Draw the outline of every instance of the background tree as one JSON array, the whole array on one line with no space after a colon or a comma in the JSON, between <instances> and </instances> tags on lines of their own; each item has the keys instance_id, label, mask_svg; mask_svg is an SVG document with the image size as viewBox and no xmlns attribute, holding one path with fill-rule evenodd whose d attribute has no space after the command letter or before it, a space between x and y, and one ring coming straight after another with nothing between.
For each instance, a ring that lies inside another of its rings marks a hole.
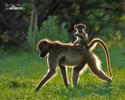
<instances>
[{"instance_id":1,"label":"background tree","mask_svg":"<svg viewBox=\"0 0 125 100\"><path fill-rule=\"evenodd\" d=\"M25 43L28 38L28 34L26 33L30 30L31 30L31 34L36 34L40 32L36 32L40 30L42 26L44 21L48 20L49 15L50 16L56 16L56 21L58 22L58 26L61 27L61 24L65 22L65 27L67 30L69 34L69 39L73 41L73 34L72 36L73 30L73 25L77 23L83 23L87 25L87 30L89 34L89 38L91 39L97 35L102 35L108 39L119 40L121 39L121 36L124 36L125 28L125 9L124 4L125 6L125 1L123 0L72 0L48 0L50 1L43 0L33 1L35 0L29 1L25 1L21 2L21 1L16 0L9 2L5 1L1 1L0 5L2 9L0 11L0 41L1 43L12 44L16 44ZM6 3L11 4L15 4L20 3L24 8L24 10L17 10L19 11L13 10L5 10Z\"/></svg>"}]
</instances>

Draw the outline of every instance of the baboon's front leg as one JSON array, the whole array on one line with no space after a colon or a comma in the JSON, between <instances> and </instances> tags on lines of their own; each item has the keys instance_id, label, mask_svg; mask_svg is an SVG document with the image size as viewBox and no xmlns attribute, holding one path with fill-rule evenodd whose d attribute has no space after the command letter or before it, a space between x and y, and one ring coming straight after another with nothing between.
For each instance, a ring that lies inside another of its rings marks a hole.
<instances>
[{"instance_id":1,"label":"baboon's front leg","mask_svg":"<svg viewBox=\"0 0 125 100\"><path fill-rule=\"evenodd\" d=\"M79 78L79 74L83 67L85 66L86 62L84 61L77 66L73 68L73 70L72 74L73 74L72 78L72 82L73 86L77 86L78 78Z\"/></svg>"},{"instance_id":2,"label":"baboon's front leg","mask_svg":"<svg viewBox=\"0 0 125 100\"><path fill-rule=\"evenodd\" d=\"M48 67L49 71L44 77L35 90L37 91L50 79L56 72L56 67L57 63L56 56L55 59L51 57L54 57L51 55L50 54L47 60L48 60Z\"/></svg>"},{"instance_id":3,"label":"baboon's front leg","mask_svg":"<svg viewBox=\"0 0 125 100\"><path fill-rule=\"evenodd\" d=\"M66 87L68 87L69 84L68 83L67 75L65 66L61 65L59 65L63 79Z\"/></svg>"},{"instance_id":4,"label":"baboon's front leg","mask_svg":"<svg viewBox=\"0 0 125 100\"><path fill-rule=\"evenodd\" d=\"M55 71L54 70L50 70L45 77L44 77L35 90L37 91L50 79L55 73Z\"/></svg>"}]
</instances>

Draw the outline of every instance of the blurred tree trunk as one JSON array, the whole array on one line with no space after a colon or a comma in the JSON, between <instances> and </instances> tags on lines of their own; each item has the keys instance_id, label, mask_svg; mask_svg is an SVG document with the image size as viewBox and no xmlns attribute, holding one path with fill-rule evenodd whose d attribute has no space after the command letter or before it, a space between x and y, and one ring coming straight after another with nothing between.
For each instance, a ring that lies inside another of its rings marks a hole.
<instances>
[{"instance_id":1,"label":"blurred tree trunk","mask_svg":"<svg viewBox=\"0 0 125 100\"><path fill-rule=\"evenodd\" d=\"M32 34L36 34L37 22L37 10L36 9L34 0L32 0L32 8L30 20L30 24L29 29L30 27L30 31Z\"/></svg>"}]
</instances>

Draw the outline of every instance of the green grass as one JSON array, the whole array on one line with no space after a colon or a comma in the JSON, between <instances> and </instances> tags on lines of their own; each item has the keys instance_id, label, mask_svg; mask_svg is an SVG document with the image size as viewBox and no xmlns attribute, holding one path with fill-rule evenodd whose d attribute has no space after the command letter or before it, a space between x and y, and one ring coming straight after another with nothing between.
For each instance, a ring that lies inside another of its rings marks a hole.
<instances>
[{"instance_id":1,"label":"green grass","mask_svg":"<svg viewBox=\"0 0 125 100\"><path fill-rule=\"evenodd\" d=\"M42 60L39 58L37 53L22 50L13 50L15 51L10 50L5 52L1 51L0 52L0 100L125 100L125 48L121 47L113 47L113 48L108 50L110 50L111 61L113 73L113 80L111 84L104 82L100 80L96 77L89 71L84 72L80 77L79 83L77 88L73 88L71 82L71 72L70 68L68 71L68 75L70 84L70 88L65 88L59 69L57 71L57 76L52 79L42 88L38 92L34 92L34 90L37 85L41 80L46 73L48 68L46 62L46 60ZM104 54L102 50L98 49L96 52L102 60L103 69L108 75L107 68L105 62L105 58Z\"/></svg>"}]
</instances>

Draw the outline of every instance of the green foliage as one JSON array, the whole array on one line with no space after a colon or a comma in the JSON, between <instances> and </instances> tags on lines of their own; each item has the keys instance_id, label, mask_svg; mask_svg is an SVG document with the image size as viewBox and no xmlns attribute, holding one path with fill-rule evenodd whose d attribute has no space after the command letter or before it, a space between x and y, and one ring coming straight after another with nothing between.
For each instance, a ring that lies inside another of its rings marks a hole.
<instances>
[{"instance_id":1,"label":"green foliage","mask_svg":"<svg viewBox=\"0 0 125 100\"><path fill-rule=\"evenodd\" d=\"M1 41L4 43L8 43L9 42L9 38L8 33L6 30L0 37Z\"/></svg>"},{"instance_id":2,"label":"green foliage","mask_svg":"<svg viewBox=\"0 0 125 100\"><path fill-rule=\"evenodd\" d=\"M67 30L71 32L73 32L73 25L76 23L83 23L87 25L87 30L90 34L91 35L95 36L94 33L96 33L96 35L104 34L105 37L109 36L110 38L109 34L113 35L113 37L117 30L121 34L117 37L119 37L118 41L120 39L120 35L125 37L125 33L124 35L125 29L125 23L124 4L124 0L90 0L86 1L80 0L70 0L70 4L68 1L66 2L55 0L55 2L52 1L54 0L36 0L35 2L34 0L35 10L35 15L38 22L38 26L40 30L37 35L37 38L35 38L35 42L41 39L42 38L48 38L54 40L59 40L65 42L69 39L68 38L72 39L72 36L68 37L69 34L68 34ZM23 42L24 43L28 35L24 33L26 33L29 26L31 16L32 8L32 2L24 1L21 6L25 9L19 12L16 12L4 14L4 10L1 12L0 17L1 21L0 22L0 33L1 31L0 38L2 43L9 43L11 42L15 44L19 44ZM47 17L48 19L44 21ZM65 23L66 25L66 30L65 27ZM4 2L2 2L3 4L4 6ZM49 19L48 16L48 15L50 16ZM41 29L40 27L42 24ZM116 37L113 38L116 40L118 40L114 38Z\"/></svg>"},{"instance_id":3,"label":"green foliage","mask_svg":"<svg viewBox=\"0 0 125 100\"><path fill-rule=\"evenodd\" d=\"M26 46L27 44L28 48L35 49L36 44L35 41L35 34L32 34L34 33L30 30L32 29L29 29L27 39Z\"/></svg>"},{"instance_id":4,"label":"green foliage","mask_svg":"<svg viewBox=\"0 0 125 100\"><path fill-rule=\"evenodd\" d=\"M29 13L32 9L32 4L30 3L26 3L26 2L22 4L23 9L24 8L23 12L27 15L27 13Z\"/></svg>"},{"instance_id":5,"label":"green foliage","mask_svg":"<svg viewBox=\"0 0 125 100\"><path fill-rule=\"evenodd\" d=\"M120 17L120 21L124 21L125 23L125 15L124 15Z\"/></svg>"},{"instance_id":6,"label":"green foliage","mask_svg":"<svg viewBox=\"0 0 125 100\"><path fill-rule=\"evenodd\" d=\"M55 16L49 16L47 20L43 22L41 27L40 30L36 36L36 40L39 41L40 39L47 38L53 40L59 40L63 42L66 42L68 39L68 33L66 29L65 28L65 23L63 23L59 25L59 23L57 21L57 17Z\"/></svg>"},{"instance_id":7,"label":"green foliage","mask_svg":"<svg viewBox=\"0 0 125 100\"><path fill-rule=\"evenodd\" d=\"M58 24L55 16L51 16L47 19L49 20L44 21L39 31L38 30L37 26L34 30L35 32L35 33L29 29L27 38L27 42L26 43L28 47L33 49L36 48L36 45L39 40L45 38L47 38L51 40L59 40L63 42L67 42L68 40L68 33L66 29L65 28L65 23L60 24L60 27Z\"/></svg>"},{"instance_id":8,"label":"green foliage","mask_svg":"<svg viewBox=\"0 0 125 100\"><path fill-rule=\"evenodd\" d=\"M121 40L121 36L120 31L116 31L116 33L115 34L111 33L109 34L109 38L112 40L117 41Z\"/></svg>"}]
</instances>

